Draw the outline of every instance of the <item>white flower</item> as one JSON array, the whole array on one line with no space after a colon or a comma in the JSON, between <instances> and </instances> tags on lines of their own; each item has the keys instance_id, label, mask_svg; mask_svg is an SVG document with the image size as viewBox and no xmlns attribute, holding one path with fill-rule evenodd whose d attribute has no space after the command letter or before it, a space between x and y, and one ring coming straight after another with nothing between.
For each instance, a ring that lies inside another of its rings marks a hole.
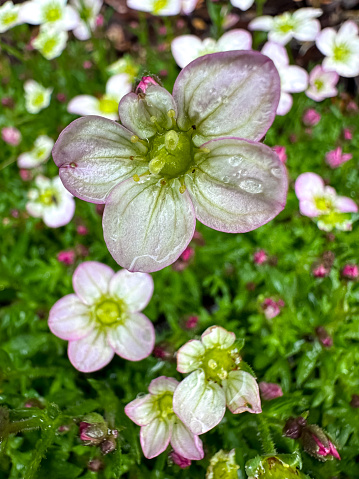
<instances>
[{"instance_id":1,"label":"white flower","mask_svg":"<svg viewBox=\"0 0 359 479\"><path fill-rule=\"evenodd\" d=\"M77 96L70 101L67 108L68 112L79 115L98 115L113 120L118 120L118 105L123 96L130 92L132 88L128 75L123 73L114 76L109 79L106 85L106 94L99 99L89 95L81 95Z\"/></svg>"},{"instance_id":2,"label":"white flower","mask_svg":"<svg viewBox=\"0 0 359 479\"><path fill-rule=\"evenodd\" d=\"M196 5L198 0L127 0L127 6L132 9L152 13L152 14L165 16L172 15L176 15L182 12L186 14L191 13L194 9Z\"/></svg>"},{"instance_id":3,"label":"white flower","mask_svg":"<svg viewBox=\"0 0 359 479\"><path fill-rule=\"evenodd\" d=\"M95 30L96 26L96 20L99 13L103 4L103 0L72 0L71 3L75 7L79 14L80 19L78 24L73 31L74 35L80 40L88 40L91 36L91 32Z\"/></svg>"},{"instance_id":4,"label":"white flower","mask_svg":"<svg viewBox=\"0 0 359 479\"><path fill-rule=\"evenodd\" d=\"M125 55L115 62L108 66L106 70L110 76L115 75L122 73L126 73L129 77L129 81L134 81L137 76L139 72L140 68L134 61L130 55Z\"/></svg>"},{"instance_id":5,"label":"white flower","mask_svg":"<svg viewBox=\"0 0 359 479\"><path fill-rule=\"evenodd\" d=\"M59 30L71 30L76 27L79 21L79 17L78 14L74 8L66 4L68 0L32 0L24 3L21 7L19 15L22 21L33 25L43 24L47 23L51 24Z\"/></svg>"},{"instance_id":6,"label":"white flower","mask_svg":"<svg viewBox=\"0 0 359 479\"><path fill-rule=\"evenodd\" d=\"M272 59L278 71L281 82L281 94L277 112L278 115L285 115L290 111L293 101L292 96L288 93L295 93L305 91L308 85L308 74L303 68L289 64L289 59L285 47L276 43L271 42L267 42L262 49L262 53Z\"/></svg>"},{"instance_id":7,"label":"white flower","mask_svg":"<svg viewBox=\"0 0 359 479\"><path fill-rule=\"evenodd\" d=\"M250 33L245 30L240 29L236 29L226 33L217 41L211 38L208 38L203 41L194 35L183 35L176 38L172 41L171 47L173 56L180 67L183 68L195 59L206 54L226 51L239 50L250 50L252 46L252 38Z\"/></svg>"},{"instance_id":8,"label":"white flower","mask_svg":"<svg viewBox=\"0 0 359 479\"><path fill-rule=\"evenodd\" d=\"M25 96L26 108L29 113L35 114L45 108L49 106L52 92L53 88L46 88L41 85L33 80L29 80L24 83Z\"/></svg>"},{"instance_id":9,"label":"white flower","mask_svg":"<svg viewBox=\"0 0 359 479\"><path fill-rule=\"evenodd\" d=\"M60 31L56 28L50 24L46 24L40 28L40 32L38 36L33 40L32 45L35 49L39 50L44 57L48 60L51 60L60 56L66 46L68 35L66 31Z\"/></svg>"},{"instance_id":10,"label":"white flower","mask_svg":"<svg viewBox=\"0 0 359 479\"><path fill-rule=\"evenodd\" d=\"M346 21L337 32L332 28L326 28L317 36L316 44L318 48L326 57L323 62L323 68L327 71L334 71L344 77L354 77L359 75L359 45L358 26L352 21Z\"/></svg>"},{"instance_id":11,"label":"white flower","mask_svg":"<svg viewBox=\"0 0 359 479\"><path fill-rule=\"evenodd\" d=\"M29 201L26 205L26 209L29 214L34 217L39 218L41 217L46 225L53 228L59 227L65 225L70 222L74 214L75 208L75 202L73 196L66 190L62 184L60 177L56 176L53 180L40 175L35 178L36 189L29 190L28 196Z\"/></svg>"},{"instance_id":12,"label":"white flower","mask_svg":"<svg viewBox=\"0 0 359 479\"><path fill-rule=\"evenodd\" d=\"M293 38L301 42L315 40L321 28L319 21L315 19L322 15L322 10L313 8L303 8L296 10L292 15L290 12L286 12L280 15L274 17L270 16L259 16L249 23L249 29L254 30L269 31L268 38L271 41L284 45L288 43Z\"/></svg>"},{"instance_id":13,"label":"white flower","mask_svg":"<svg viewBox=\"0 0 359 479\"><path fill-rule=\"evenodd\" d=\"M321 65L316 65L310 73L309 78L309 87L305 93L310 98L318 102L330 97L335 97L338 92L336 86L339 80L339 76L336 72L332 71L325 71Z\"/></svg>"},{"instance_id":14,"label":"white flower","mask_svg":"<svg viewBox=\"0 0 359 479\"><path fill-rule=\"evenodd\" d=\"M239 8L240 10L245 11L247 10L253 5L254 1L255 0L230 0L231 4L235 7Z\"/></svg>"},{"instance_id":15,"label":"white flower","mask_svg":"<svg viewBox=\"0 0 359 479\"><path fill-rule=\"evenodd\" d=\"M15 5L10 1L6 1L0 8L0 33L2 33L17 25L21 23L19 16L20 5Z\"/></svg>"},{"instance_id":16,"label":"white flower","mask_svg":"<svg viewBox=\"0 0 359 479\"><path fill-rule=\"evenodd\" d=\"M33 168L45 162L49 157L54 144L54 141L46 135L40 135L35 141L34 146L31 151L22 153L18 158L17 163L20 168Z\"/></svg>"}]
</instances>

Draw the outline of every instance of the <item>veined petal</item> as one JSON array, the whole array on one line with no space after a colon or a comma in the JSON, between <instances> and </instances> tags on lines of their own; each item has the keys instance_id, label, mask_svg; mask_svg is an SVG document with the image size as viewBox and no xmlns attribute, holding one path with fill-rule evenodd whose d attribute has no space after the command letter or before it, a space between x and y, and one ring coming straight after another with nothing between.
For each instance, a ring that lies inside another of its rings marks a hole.
<instances>
[{"instance_id":1,"label":"veined petal","mask_svg":"<svg viewBox=\"0 0 359 479\"><path fill-rule=\"evenodd\" d=\"M258 385L255 379L252 375L244 371L238 370L229 372L228 378L222 381L222 385L225 391L226 397L226 402L228 407L233 414L238 414L246 411L257 414L262 412Z\"/></svg>"},{"instance_id":2,"label":"veined petal","mask_svg":"<svg viewBox=\"0 0 359 479\"><path fill-rule=\"evenodd\" d=\"M234 333L230 332L223 328L219 326L211 326L202 334L201 338L202 342L206 349L210 349L215 347L219 347L223 349L228 349L235 341L236 337Z\"/></svg>"},{"instance_id":3,"label":"veined petal","mask_svg":"<svg viewBox=\"0 0 359 479\"><path fill-rule=\"evenodd\" d=\"M48 324L52 333L58 337L65 340L77 340L83 338L93 330L94 326L94 322L92 321L91 314L89 307L79 300L75 294L71 294L65 296L56 302L50 310Z\"/></svg>"},{"instance_id":4,"label":"veined petal","mask_svg":"<svg viewBox=\"0 0 359 479\"><path fill-rule=\"evenodd\" d=\"M132 179L123 182L112 191L107 200L103 218L104 237L109 251L118 263L130 271L139 271L146 272L157 271L174 262L186 248L193 236L195 227L195 217L192 203L187 192L180 194L177 180L164 185L160 184L158 178L146 178L137 183Z\"/></svg>"},{"instance_id":5,"label":"veined petal","mask_svg":"<svg viewBox=\"0 0 359 479\"><path fill-rule=\"evenodd\" d=\"M198 370L193 372L181 382L175 391L173 399L173 408L175 413L190 430L194 434L199 435L208 431L217 425L222 419L224 415L226 406L225 403L225 395L223 390L217 383L211 382L207 382L203 370Z\"/></svg>"},{"instance_id":6,"label":"veined petal","mask_svg":"<svg viewBox=\"0 0 359 479\"><path fill-rule=\"evenodd\" d=\"M324 193L324 182L322 178L318 175L314 173L308 172L300 175L297 179L295 183L295 193L299 200L311 200L314 195L318 196L322 193Z\"/></svg>"},{"instance_id":7,"label":"veined petal","mask_svg":"<svg viewBox=\"0 0 359 479\"><path fill-rule=\"evenodd\" d=\"M167 392L174 392L179 383L176 379L169 377L161 376L157 378L153 380L152 380L148 388L149 392L154 395L158 395Z\"/></svg>"},{"instance_id":8,"label":"veined petal","mask_svg":"<svg viewBox=\"0 0 359 479\"><path fill-rule=\"evenodd\" d=\"M219 51L246 50L250 50L252 47L252 37L250 33L246 30L240 29L234 29L221 36L217 43L217 48L218 46Z\"/></svg>"},{"instance_id":9,"label":"veined petal","mask_svg":"<svg viewBox=\"0 0 359 479\"><path fill-rule=\"evenodd\" d=\"M173 40L171 44L171 48L172 54L177 64L182 68L186 66L200 55L200 52L203 47L203 44L200 38L194 35L182 35L177 37Z\"/></svg>"},{"instance_id":10,"label":"veined petal","mask_svg":"<svg viewBox=\"0 0 359 479\"><path fill-rule=\"evenodd\" d=\"M179 349L177 353L177 370L182 373L188 373L193 371L197 369L201 366L203 356L205 352L205 349L201 341L197 340L190 340Z\"/></svg>"},{"instance_id":11,"label":"veined petal","mask_svg":"<svg viewBox=\"0 0 359 479\"><path fill-rule=\"evenodd\" d=\"M155 341L155 332L152 322L144 315L140 313L130 313L126 318L123 324L113 328L109 328L108 333L108 342L117 354L125 359L132 361L139 361L149 356L153 349Z\"/></svg>"},{"instance_id":12,"label":"veined petal","mask_svg":"<svg viewBox=\"0 0 359 479\"><path fill-rule=\"evenodd\" d=\"M124 96L120 102L119 107L119 113L122 124L141 138L149 138L157 133L156 123L165 128L170 128L172 124L172 120L168 113L171 109L176 112L176 105L172 96L167 90L158 85L150 84L147 88L145 94L141 93L140 94L130 93Z\"/></svg>"},{"instance_id":13,"label":"veined petal","mask_svg":"<svg viewBox=\"0 0 359 479\"><path fill-rule=\"evenodd\" d=\"M259 16L253 20L249 23L248 27L250 30L259 31L269 31L272 29L274 22L274 18L271 16Z\"/></svg>"},{"instance_id":14,"label":"veined petal","mask_svg":"<svg viewBox=\"0 0 359 479\"><path fill-rule=\"evenodd\" d=\"M334 44L335 44L336 35L336 31L332 28L324 28L318 35L316 39L316 44L317 48L321 51L322 54L327 56L332 54Z\"/></svg>"},{"instance_id":15,"label":"veined petal","mask_svg":"<svg viewBox=\"0 0 359 479\"><path fill-rule=\"evenodd\" d=\"M73 283L73 287L78 297L87 305L92 305L103 296L109 292L109 283L114 274L113 270L108 265L93 261L89 261L80 264L76 269L73 275L72 281Z\"/></svg>"},{"instance_id":16,"label":"veined petal","mask_svg":"<svg viewBox=\"0 0 359 479\"><path fill-rule=\"evenodd\" d=\"M106 366L112 359L114 355L114 352L107 342L106 335L95 329L90 334L79 340L69 342L68 349L68 356L71 363L75 368L82 372L94 372Z\"/></svg>"},{"instance_id":17,"label":"veined petal","mask_svg":"<svg viewBox=\"0 0 359 479\"><path fill-rule=\"evenodd\" d=\"M193 138L195 144L199 146L209 140L221 137L236 137L260 140L273 122L279 99L280 89L280 81L278 73L272 61L260 53L243 51L232 51L206 55L195 60L180 73L174 86L173 95L178 106L178 118L177 122L181 130L187 130L194 125L196 129L196 133Z\"/></svg>"},{"instance_id":18,"label":"veined petal","mask_svg":"<svg viewBox=\"0 0 359 479\"><path fill-rule=\"evenodd\" d=\"M172 423L162 418L155 418L152 422L145 426L141 428L140 436L140 440L143 452L146 458L150 459L157 456L164 451L165 451L169 444L172 431Z\"/></svg>"},{"instance_id":19,"label":"veined petal","mask_svg":"<svg viewBox=\"0 0 359 479\"><path fill-rule=\"evenodd\" d=\"M147 305L152 296L154 287L152 277L146 273L132 273L126 270L121 270L114 275L110 282L109 289L110 294L119 298L125 301L128 311L133 312L142 311Z\"/></svg>"},{"instance_id":20,"label":"veined petal","mask_svg":"<svg viewBox=\"0 0 359 479\"><path fill-rule=\"evenodd\" d=\"M136 424L140 426L144 426L148 424L154 420L158 416L158 411L155 403L156 399L148 393L146 396L138 398L126 405L125 410L125 414Z\"/></svg>"},{"instance_id":21,"label":"veined petal","mask_svg":"<svg viewBox=\"0 0 359 479\"><path fill-rule=\"evenodd\" d=\"M66 188L74 195L81 199L95 203L104 203L112 188L123 180L132 176L136 171L140 174L147 169L143 161L137 160L136 156L142 157L147 154L147 149L140 143L131 143L132 133L120 125L110 120L95 116L89 116L74 121L61 133L53 149L53 157L56 164L60 169L60 176Z\"/></svg>"},{"instance_id":22,"label":"veined petal","mask_svg":"<svg viewBox=\"0 0 359 479\"><path fill-rule=\"evenodd\" d=\"M287 191L287 176L285 167L274 152L268 147L260 143L256 143L236 138L222 138L203 145L211 151L204 156L203 162L197 165L195 173L186 176L186 185L194 205L197 219L206 225L216 230L237 233L247 232L257 228L274 218L285 206Z\"/></svg>"},{"instance_id":23,"label":"veined petal","mask_svg":"<svg viewBox=\"0 0 359 479\"><path fill-rule=\"evenodd\" d=\"M182 422L178 420L173 426L173 430L171 440L171 444L174 450L183 457L187 459L194 460L201 460L204 456L204 454L202 442L198 436L193 434Z\"/></svg>"}]
</instances>

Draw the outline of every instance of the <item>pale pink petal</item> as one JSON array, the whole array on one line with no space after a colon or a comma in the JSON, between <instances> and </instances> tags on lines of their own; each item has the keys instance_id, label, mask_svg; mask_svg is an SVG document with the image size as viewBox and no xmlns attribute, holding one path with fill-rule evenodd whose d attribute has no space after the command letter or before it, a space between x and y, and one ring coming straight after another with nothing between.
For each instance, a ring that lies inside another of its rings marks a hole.
<instances>
[{"instance_id":1,"label":"pale pink petal","mask_svg":"<svg viewBox=\"0 0 359 479\"><path fill-rule=\"evenodd\" d=\"M181 4L182 6L182 12L186 15L190 14L195 8L198 2L198 0L182 0Z\"/></svg>"},{"instance_id":2,"label":"pale pink petal","mask_svg":"<svg viewBox=\"0 0 359 479\"><path fill-rule=\"evenodd\" d=\"M297 179L295 183L295 192L298 199L303 200L312 200L313 196L320 196L324 191L324 182L322 178L318 175L314 173L308 172L309 173L304 173L300 175Z\"/></svg>"},{"instance_id":3,"label":"pale pink petal","mask_svg":"<svg viewBox=\"0 0 359 479\"><path fill-rule=\"evenodd\" d=\"M87 95L80 95L73 98L69 103L67 107L68 112L73 114L80 115L100 115L99 100L93 96Z\"/></svg>"},{"instance_id":4,"label":"pale pink petal","mask_svg":"<svg viewBox=\"0 0 359 479\"><path fill-rule=\"evenodd\" d=\"M92 305L94 304L105 295L109 293L109 283L114 274L113 270L108 265L93 261L89 261L80 264L76 269L73 275L72 281L74 290L77 295L85 304Z\"/></svg>"},{"instance_id":5,"label":"pale pink petal","mask_svg":"<svg viewBox=\"0 0 359 479\"><path fill-rule=\"evenodd\" d=\"M33 201L35 202L31 201L26 203L26 210L30 216L35 217L33 218L38 218L42 217L44 209L44 205L39 202Z\"/></svg>"},{"instance_id":6,"label":"pale pink petal","mask_svg":"<svg viewBox=\"0 0 359 479\"><path fill-rule=\"evenodd\" d=\"M280 80L276 68L271 60L257 52L237 51L216 53L198 58L182 70L177 79L174 86L173 95L178 106L178 117L177 121L180 129L187 130L195 125L196 129L193 139L194 143L198 146L213 138L233 136L255 140L261 139L273 122L280 94Z\"/></svg>"},{"instance_id":7,"label":"pale pink petal","mask_svg":"<svg viewBox=\"0 0 359 479\"><path fill-rule=\"evenodd\" d=\"M321 30L321 23L317 20L313 19L313 20L303 22L293 28L293 37L297 40L302 42L309 41L314 41L317 37Z\"/></svg>"},{"instance_id":8,"label":"pale pink petal","mask_svg":"<svg viewBox=\"0 0 359 479\"><path fill-rule=\"evenodd\" d=\"M358 35L359 31L358 25L353 21L351 20L347 20L349 21L344 22L338 32L338 36L337 38L339 42L344 41L351 40Z\"/></svg>"},{"instance_id":9,"label":"pale pink petal","mask_svg":"<svg viewBox=\"0 0 359 479\"><path fill-rule=\"evenodd\" d=\"M323 55L331 55L335 41L336 37L336 31L332 28L324 28L318 35L316 39L316 45Z\"/></svg>"},{"instance_id":10,"label":"pale pink petal","mask_svg":"<svg viewBox=\"0 0 359 479\"><path fill-rule=\"evenodd\" d=\"M285 73L281 79L281 85L282 91L292 93L303 92L308 86L308 73L303 68L296 66L291 66L286 67Z\"/></svg>"},{"instance_id":11,"label":"pale pink petal","mask_svg":"<svg viewBox=\"0 0 359 479\"><path fill-rule=\"evenodd\" d=\"M172 15L176 15L180 13L181 7L181 0L167 0L164 5L164 6L160 8L156 11L154 11L154 6L155 2L152 0L127 0L127 6L130 8L141 11L151 12L151 13L163 16Z\"/></svg>"},{"instance_id":12,"label":"pale pink petal","mask_svg":"<svg viewBox=\"0 0 359 479\"><path fill-rule=\"evenodd\" d=\"M41 5L38 3L33 1L29 1L23 3L20 8L19 14L19 18L22 23L28 23L32 25L39 25L42 20L42 14Z\"/></svg>"},{"instance_id":13,"label":"pale pink petal","mask_svg":"<svg viewBox=\"0 0 359 479\"><path fill-rule=\"evenodd\" d=\"M233 414L238 414L246 411L257 414L262 412L258 385L257 382L253 376L247 372L239 370L229 372L228 378L222 381L222 385L225 391L226 397L226 402L228 407Z\"/></svg>"},{"instance_id":14,"label":"pale pink petal","mask_svg":"<svg viewBox=\"0 0 359 479\"><path fill-rule=\"evenodd\" d=\"M194 434L199 435L208 431L217 425L222 419L224 415L226 406L225 394L221 387L215 382L207 382L205 375L202 369L193 372L181 382L175 391L173 399L173 408L175 413L190 430Z\"/></svg>"},{"instance_id":15,"label":"pale pink petal","mask_svg":"<svg viewBox=\"0 0 359 479\"><path fill-rule=\"evenodd\" d=\"M199 162L194 173L186 175L186 185L194 204L197 219L206 225L216 230L237 233L241 233L253 230L273 219L285 206L287 191L287 175L285 167L276 154L268 147L260 143L256 143L236 138L214 140L205 144L203 148L208 148L210 152L203 155L203 161Z\"/></svg>"},{"instance_id":16,"label":"pale pink petal","mask_svg":"<svg viewBox=\"0 0 359 479\"><path fill-rule=\"evenodd\" d=\"M155 340L155 332L152 322L144 315L140 313L131 313L126 316L123 323L116 327L110 328L107 333L109 343L113 349L117 354L125 359L132 361L139 361L149 356L154 348Z\"/></svg>"},{"instance_id":17,"label":"pale pink petal","mask_svg":"<svg viewBox=\"0 0 359 479\"><path fill-rule=\"evenodd\" d=\"M172 430L172 425L169 421L162 418L155 418L152 422L145 426L141 427L140 436L140 440L142 448L144 454L147 459L151 459L157 456L164 451L165 451L169 444L171 436Z\"/></svg>"},{"instance_id":18,"label":"pale pink petal","mask_svg":"<svg viewBox=\"0 0 359 479\"><path fill-rule=\"evenodd\" d=\"M335 203L336 208L339 209L340 212L345 213L352 213L358 212L358 207L356 203L351 199L347 197L341 196L340 196L336 198Z\"/></svg>"},{"instance_id":19,"label":"pale pink petal","mask_svg":"<svg viewBox=\"0 0 359 479\"><path fill-rule=\"evenodd\" d=\"M33 168L39 164L39 160L35 159L32 154L28 152L27 152L20 154L17 160L17 164L19 168L24 168L28 169Z\"/></svg>"},{"instance_id":20,"label":"pale pink petal","mask_svg":"<svg viewBox=\"0 0 359 479\"><path fill-rule=\"evenodd\" d=\"M293 98L292 97L289 93L282 91L281 94L279 103L277 111L277 114L283 116L287 114L290 110L292 106L293 102Z\"/></svg>"},{"instance_id":21,"label":"pale pink petal","mask_svg":"<svg viewBox=\"0 0 359 479\"><path fill-rule=\"evenodd\" d=\"M151 422L157 417L158 413L158 409L155 404L156 398L155 398L149 394L143 397L140 397L127 404L125 408L125 413L133 422L139 426L145 426Z\"/></svg>"},{"instance_id":22,"label":"pale pink petal","mask_svg":"<svg viewBox=\"0 0 359 479\"><path fill-rule=\"evenodd\" d=\"M262 31L269 31L273 28L274 20L272 16L259 16L250 22L248 26L249 30Z\"/></svg>"},{"instance_id":23,"label":"pale pink petal","mask_svg":"<svg viewBox=\"0 0 359 479\"><path fill-rule=\"evenodd\" d=\"M230 332L223 328L219 326L211 326L202 334L201 339L203 344L206 349L210 349L216 347L223 349L227 349L232 346L235 341L236 337L234 333Z\"/></svg>"},{"instance_id":24,"label":"pale pink petal","mask_svg":"<svg viewBox=\"0 0 359 479\"><path fill-rule=\"evenodd\" d=\"M254 2L254 0L230 0L232 5L244 11L248 10L253 4Z\"/></svg>"},{"instance_id":25,"label":"pale pink petal","mask_svg":"<svg viewBox=\"0 0 359 479\"><path fill-rule=\"evenodd\" d=\"M118 263L130 271L150 272L159 270L174 262L186 248L193 236L195 227L195 216L192 203L187 192L183 194L179 193L180 183L176 180L163 186L158 179L146 177L138 183L131 179L123 182L112 191L107 200L103 218L104 237L109 251Z\"/></svg>"},{"instance_id":26,"label":"pale pink petal","mask_svg":"<svg viewBox=\"0 0 359 479\"><path fill-rule=\"evenodd\" d=\"M289 65L289 60L287 52L284 46L274 42L268 41L262 48L261 52L268 57L273 61L277 68L281 66L285 67ZM281 83L283 83L283 79L281 79ZM280 86L283 87L283 85Z\"/></svg>"},{"instance_id":27,"label":"pale pink petal","mask_svg":"<svg viewBox=\"0 0 359 479\"><path fill-rule=\"evenodd\" d=\"M300 203L300 211L302 215L310 217L316 217L323 213L316 207L314 199L311 200L301 200Z\"/></svg>"},{"instance_id":28,"label":"pale pink petal","mask_svg":"<svg viewBox=\"0 0 359 479\"><path fill-rule=\"evenodd\" d=\"M90 29L84 21L80 21L80 22L73 31L74 36L78 39L82 41L85 41L91 38L91 31Z\"/></svg>"},{"instance_id":29,"label":"pale pink petal","mask_svg":"<svg viewBox=\"0 0 359 479\"><path fill-rule=\"evenodd\" d=\"M65 340L77 340L82 338L89 334L94 328L91 312L88 306L81 302L75 294L71 294L65 296L56 302L50 310L48 324L51 331L54 334L58 337Z\"/></svg>"},{"instance_id":30,"label":"pale pink petal","mask_svg":"<svg viewBox=\"0 0 359 479\"><path fill-rule=\"evenodd\" d=\"M234 29L224 34L218 41L217 46L219 51L244 50L251 50L252 46L252 38L251 34L247 31L242 29Z\"/></svg>"},{"instance_id":31,"label":"pale pink petal","mask_svg":"<svg viewBox=\"0 0 359 479\"><path fill-rule=\"evenodd\" d=\"M188 373L193 371L201 366L203 357L205 353L205 349L201 341L197 340L190 340L179 349L177 353L177 370L182 373Z\"/></svg>"},{"instance_id":32,"label":"pale pink petal","mask_svg":"<svg viewBox=\"0 0 359 479\"><path fill-rule=\"evenodd\" d=\"M199 460L203 459L204 455L203 447L202 442L197 435L194 435L181 421L177 421L174 425L171 440L171 444L175 452L176 452L187 459L194 460Z\"/></svg>"},{"instance_id":33,"label":"pale pink petal","mask_svg":"<svg viewBox=\"0 0 359 479\"><path fill-rule=\"evenodd\" d=\"M171 44L171 48L172 54L177 64L182 68L188 65L188 64L199 56L200 52L203 47L201 39L194 35L182 35L177 37L173 40Z\"/></svg>"},{"instance_id":34,"label":"pale pink petal","mask_svg":"<svg viewBox=\"0 0 359 479\"><path fill-rule=\"evenodd\" d=\"M179 383L176 379L169 377L161 376L157 378L153 380L152 380L148 388L149 392L154 395L157 395L162 394L168 392L174 392Z\"/></svg>"},{"instance_id":35,"label":"pale pink petal","mask_svg":"<svg viewBox=\"0 0 359 479\"><path fill-rule=\"evenodd\" d=\"M73 30L78 25L80 18L78 13L72 6L68 5L67 4L64 10L64 18L62 22L63 26L65 30Z\"/></svg>"},{"instance_id":36,"label":"pale pink petal","mask_svg":"<svg viewBox=\"0 0 359 479\"><path fill-rule=\"evenodd\" d=\"M110 97L115 99L119 102L122 98L132 90L132 84L129 76L125 73L121 73L111 77L108 81L106 85L106 92Z\"/></svg>"},{"instance_id":37,"label":"pale pink petal","mask_svg":"<svg viewBox=\"0 0 359 479\"><path fill-rule=\"evenodd\" d=\"M132 273L126 270L121 270L114 275L110 282L109 289L110 294L124 301L129 312L133 312L142 311L147 305L152 297L154 285L152 277L146 273Z\"/></svg>"},{"instance_id":38,"label":"pale pink petal","mask_svg":"<svg viewBox=\"0 0 359 479\"><path fill-rule=\"evenodd\" d=\"M297 21L303 22L305 20L309 20L314 19L320 17L323 13L323 11L319 8L300 8L293 13L293 18Z\"/></svg>"},{"instance_id":39,"label":"pale pink petal","mask_svg":"<svg viewBox=\"0 0 359 479\"><path fill-rule=\"evenodd\" d=\"M50 207L44 208L43 219L45 224L49 227L55 228L63 226L69 223L74 216L75 208L75 202L72 196L67 193L60 198L59 204L55 205L51 205Z\"/></svg>"},{"instance_id":40,"label":"pale pink petal","mask_svg":"<svg viewBox=\"0 0 359 479\"><path fill-rule=\"evenodd\" d=\"M90 334L83 338L75 341L70 341L68 347L68 356L71 363L75 368L82 372L94 372L106 366L112 359L114 355L114 352L107 342L106 335L95 329Z\"/></svg>"}]
</instances>

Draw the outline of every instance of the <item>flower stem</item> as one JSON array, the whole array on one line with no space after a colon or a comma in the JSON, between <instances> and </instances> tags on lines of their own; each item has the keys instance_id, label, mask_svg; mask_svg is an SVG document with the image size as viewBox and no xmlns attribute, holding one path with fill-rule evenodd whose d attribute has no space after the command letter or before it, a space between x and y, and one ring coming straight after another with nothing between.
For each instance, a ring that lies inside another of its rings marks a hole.
<instances>
[{"instance_id":1,"label":"flower stem","mask_svg":"<svg viewBox=\"0 0 359 479\"><path fill-rule=\"evenodd\" d=\"M25 60L24 56L14 48L11 46L0 40L0 49L5 52L14 57L18 59L19 61L24 62Z\"/></svg>"},{"instance_id":2,"label":"flower stem","mask_svg":"<svg viewBox=\"0 0 359 479\"><path fill-rule=\"evenodd\" d=\"M267 421L263 415L264 414L261 414L257 416L258 422L258 433L264 454L273 455L277 453L274 442L273 442Z\"/></svg>"}]
</instances>

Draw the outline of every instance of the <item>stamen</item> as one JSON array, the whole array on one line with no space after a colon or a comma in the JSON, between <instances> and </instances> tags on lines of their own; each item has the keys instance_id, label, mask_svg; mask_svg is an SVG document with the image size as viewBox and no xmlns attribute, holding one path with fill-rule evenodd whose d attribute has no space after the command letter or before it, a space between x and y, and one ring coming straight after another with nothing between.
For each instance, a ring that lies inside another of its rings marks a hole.
<instances>
[{"instance_id":1,"label":"stamen","mask_svg":"<svg viewBox=\"0 0 359 479\"><path fill-rule=\"evenodd\" d=\"M175 127L176 125L176 114L175 110L171 109L167 112L168 117L171 118L172 122L172 127Z\"/></svg>"},{"instance_id":2,"label":"stamen","mask_svg":"<svg viewBox=\"0 0 359 479\"><path fill-rule=\"evenodd\" d=\"M136 143L139 142L145 146L146 146L147 148L148 144L145 140L141 139L136 135L132 135L130 140L132 143Z\"/></svg>"},{"instance_id":3,"label":"stamen","mask_svg":"<svg viewBox=\"0 0 359 479\"><path fill-rule=\"evenodd\" d=\"M140 176L139 178L138 174L135 174L133 177L133 178L135 182L139 182L140 180Z\"/></svg>"},{"instance_id":4,"label":"stamen","mask_svg":"<svg viewBox=\"0 0 359 479\"><path fill-rule=\"evenodd\" d=\"M160 132L160 133L164 131L164 130L158 122L157 118L155 117L157 116L152 116L150 119L151 123L153 123L156 127L158 132Z\"/></svg>"},{"instance_id":5,"label":"stamen","mask_svg":"<svg viewBox=\"0 0 359 479\"><path fill-rule=\"evenodd\" d=\"M182 177L183 178L179 178L181 185L179 189L179 191L182 195L186 190L186 186L184 182L184 178Z\"/></svg>"}]
</instances>

